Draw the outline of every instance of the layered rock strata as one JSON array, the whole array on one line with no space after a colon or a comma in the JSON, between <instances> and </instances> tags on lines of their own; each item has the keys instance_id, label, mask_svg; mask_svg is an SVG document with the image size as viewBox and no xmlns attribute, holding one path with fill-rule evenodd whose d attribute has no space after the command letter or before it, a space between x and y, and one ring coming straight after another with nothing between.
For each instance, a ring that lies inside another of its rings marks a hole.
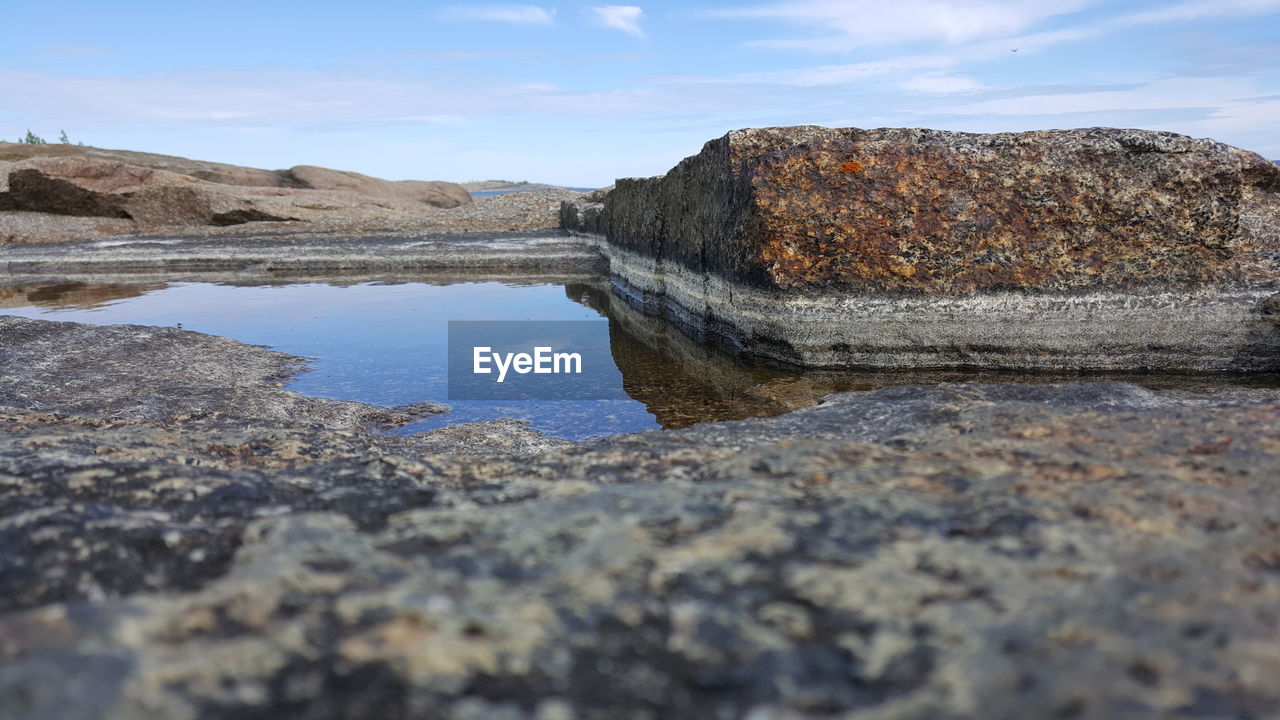
<instances>
[{"instance_id":1,"label":"layered rock strata","mask_svg":"<svg viewBox=\"0 0 1280 720\"><path fill-rule=\"evenodd\" d=\"M859 130L797 127L736 131L710 143L661 178L623 180L599 202L577 201L561 209L565 228L602 237L618 287L638 301L695 329L723 334L750 351L808 366L984 367L1221 370L1269 370L1280 364L1280 335L1260 305L1280 287L1280 169L1259 156L1215 142L1160 132L1102 129L983 135L914 129Z\"/></svg>"}]
</instances>

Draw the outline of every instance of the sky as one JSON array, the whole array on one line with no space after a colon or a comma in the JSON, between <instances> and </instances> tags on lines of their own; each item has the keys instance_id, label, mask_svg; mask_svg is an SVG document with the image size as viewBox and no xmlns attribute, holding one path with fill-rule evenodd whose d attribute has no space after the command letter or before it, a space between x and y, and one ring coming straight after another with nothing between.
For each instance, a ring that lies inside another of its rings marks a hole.
<instances>
[{"instance_id":1,"label":"sky","mask_svg":"<svg viewBox=\"0 0 1280 720\"><path fill-rule=\"evenodd\" d=\"M1139 127L1213 138L1280 159L1280 0L1185 0L1170 2L1071 0L764 0L755 2L627 0L637 6L555 1L535 4L351 1L77 2L0 0L0 139L15 140L29 130L52 140L63 130L75 142L276 169L310 163L392 179L527 180L596 188L622 177L659 175L709 141L734 128L810 124L838 127L925 127L981 132L1100 126Z\"/></svg>"}]
</instances>

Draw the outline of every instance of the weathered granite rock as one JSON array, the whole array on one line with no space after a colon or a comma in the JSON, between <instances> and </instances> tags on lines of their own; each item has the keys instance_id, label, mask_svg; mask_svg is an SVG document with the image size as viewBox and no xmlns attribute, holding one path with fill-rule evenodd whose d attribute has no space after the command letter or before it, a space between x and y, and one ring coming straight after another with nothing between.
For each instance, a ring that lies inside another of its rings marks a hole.
<instances>
[{"instance_id":1,"label":"weathered granite rock","mask_svg":"<svg viewBox=\"0 0 1280 720\"><path fill-rule=\"evenodd\" d=\"M10 407L0 415L0 718L357 718L668 719L1270 717L1280 706L1273 670L1280 664L1280 588L1279 397L1275 392L1157 394L1119 383L1052 386L943 385L847 394L782 417L641 434L529 454L449 455L447 444L276 422L213 426ZM72 382L104 381L119 368L70 360L88 349L91 328L71 324L46 354Z\"/></svg>"},{"instance_id":2,"label":"weathered granite rock","mask_svg":"<svg viewBox=\"0 0 1280 720\"><path fill-rule=\"evenodd\" d=\"M1280 362L1280 337L1260 320L1258 303L1280 287L1280 169L1259 156L1209 140L1151 131L1100 129L984 135L914 129L840 130L808 126L731 132L658 179L621 180L599 208L583 203L563 209L565 228L605 235L615 278L638 299L695 327L721 332L751 350L804 365L1075 367L1217 370L1273 368Z\"/></svg>"},{"instance_id":3,"label":"weathered granite rock","mask_svg":"<svg viewBox=\"0 0 1280 720\"><path fill-rule=\"evenodd\" d=\"M224 226L256 221L266 221L387 218L419 214L437 207L459 207L458 194L445 184L438 188L431 183L390 183L366 177L363 188L337 188L338 182L327 182L336 189L242 187L203 181L189 176L130 165L118 161L81 157L52 157L27 160L10 165L8 192L4 194L12 210L132 219L140 230L187 226ZM341 173L315 168L316 174L305 174L319 183ZM376 183L386 184L384 194L372 194Z\"/></svg>"},{"instance_id":4,"label":"weathered granite rock","mask_svg":"<svg viewBox=\"0 0 1280 720\"><path fill-rule=\"evenodd\" d=\"M203 181L188 176L130 165L117 161L75 157L33 158L14 164L9 173L9 202L14 210L70 215L133 219L142 227L205 225L229 225L258 220L281 220L296 219L266 212L248 198L237 196L230 186Z\"/></svg>"},{"instance_id":5,"label":"weathered granite rock","mask_svg":"<svg viewBox=\"0 0 1280 720\"><path fill-rule=\"evenodd\" d=\"M431 403L400 408L382 408L361 403L309 397L279 388L291 377L305 370L307 360L222 338L173 328L132 325L93 326L76 323L58 323L0 315L0 404L39 411L156 420L180 419L187 425L233 425L247 423L287 423L341 429L398 426L448 409Z\"/></svg>"},{"instance_id":6,"label":"weathered granite rock","mask_svg":"<svg viewBox=\"0 0 1280 720\"><path fill-rule=\"evenodd\" d=\"M296 166L286 172L303 188L342 191L377 197L415 202L441 208L452 208L472 202L471 194L459 184L435 181L389 181L352 172L335 170L312 166Z\"/></svg>"},{"instance_id":7,"label":"weathered granite rock","mask_svg":"<svg viewBox=\"0 0 1280 720\"><path fill-rule=\"evenodd\" d=\"M0 142L0 175L6 175L3 163L17 162L34 158L64 157L69 158L87 158L119 162L132 166L170 172L216 183L240 186L261 187L287 187L296 186L283 171L274 171L144 152L106 149L94 147L55 143L45 144L32 144ZM0 191L4 190L4 179L0 177Z\"/></svg>"},{"instance_id":8,"label":"weathered granite rock","mask_svg":"<svg viewBox=\"0 0 1280 720\"><path fill-rule=\"evenodd\" d=\"M424 213L457 208L472 202L469 192L454 183L408 181L391 182L356 174L307 166L272 172L146 154L39 144L21 152L0 145L0 245L11 239L23 242L41 242L47 236L70 238L189 227L219 227L262 221L345 222L356 226L378 224L384 227L420 218ZM50 216L98 217L110 220L92 225L50 222Z\"/></svg>"},{"instance_id":9,"label":"weathered granite rock","mask_svg":"<svg viewBox=\"0 0 1280 720\"><path fill-rule=\"evenodd\" d=\"M355 173L310 166L297 166L288 170L266 170L143 152L115 150L63 144L27 144L0 142L0 174L7 176L6 164L38 158L62 158L110 161L141 169L159 170L218 184L245 187L303 188L337 190L390 200L408 200L442 208L451 208L472 202L470 193L459 184L439 181L388 181ZM0 199L6 187L0 177Z\"/></svg>"}]
</instances>

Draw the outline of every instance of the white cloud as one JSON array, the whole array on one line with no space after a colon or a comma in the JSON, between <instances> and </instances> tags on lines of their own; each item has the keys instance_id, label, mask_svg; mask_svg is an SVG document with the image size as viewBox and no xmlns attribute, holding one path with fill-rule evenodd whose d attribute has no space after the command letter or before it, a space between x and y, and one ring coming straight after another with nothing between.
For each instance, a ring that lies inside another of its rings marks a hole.
<instances>
[{"instance_id":1,"label":"white cloud","mask_svg":"<svg viewBox=\"0 0 1280 720\"><path fill-rule=\"evenodd\" d=\"M662 85L594 92L569 91L548 82L519 82L487 75L442 76L438 73L332 72L292 70L268 70L170 73L141 76L124 74L76 74L0 68L0 96L8 99L0 122L41 126L63 122L68 117L84 118L83 128L171 125L204 125L247 128L284 127L354 127L399 124L449 125L466 122L469 118L530 114L580 118L633 117L677 110L709 112L724 108L726 101L705 88ZM753 100L743 96L735 106L742 107Z\"/></svg>"},{"instance_id":2,"label":"white cloud","mask_svg":"<svg viewBox=\"0 0 1280 720\"><path fill-rule=\"evenodd\" d=\"M533 5L478 5L476 6L458 6L446 8L441 12L441 18L448 20L459 20L490 21L516 24L539 25L554 25L555 8L545 8Z\"/></svg>"},{"instance_id":3,"label":"white cloud","mask_svg":"<svg viewBox=\"0 0 1280 720\"><path fill-rule=\"evenodd\" d=\"M983 84L972 78L962 75L934 72L919 75L898 84L899 87L910 92L926 94L957 94L978 92L987 88Z\"/></svg>"},{"instance_id":4,"label":"white cloud","mask_svg":"<svg viewBox=\"0 0 1280 720\"><path fill-rule=\"evenodd\" d=\"M946 68L958 63L954 57L922 55L918 56L907 56L880 61L810 67L792 70L749 73L740 74L728 80L734 82L787 85L797 87L820 87L861 83L885 77L923 69Z\"/></svg>"},{"instance_id":5,"label":"white cloud","mask_svg":"<svg viewBox=\"0 0 1280 720\"><path fill-rule=\"evenodd\" d=\"M1192 0L1165 8L1119 17L1115 22L1119 26L1182 22L1219 17L1264 14L1280 10L1280 0Z\"/></svg>"},{"instance_id":6,"label":"white cloud","mask_svg":"<svg viewBox=\"0 0 1280 720\"><path fill-rule=\"evenodd\" d=\"M611 6L593 7L589 8L589 12L598 23L606 27L619 30L638 37L644 37L645 34L639 24L643 14L641 7L609 5Z\"/></svg>"},{"instance_id":7,"label":"white cloud","mask_svg":"<svg viewBox=\"0 0 1280 720\"><path fill-rule=\"evenodd\" d=\"M1252 105L1257 91L1249 81L1222 78L1168 78L1121 90L1049 93L1000 98L953 106L936 108L940 114L1029 116L1034 115L1065 115L1084 113L1182 110L1187 109L1210 109L1221 111Z\"/></svg>"},{"instance_id":8,"label":"white cloud","mask_svg":"<svg viewBox=\"0 0 1280 720\"><path fill-rule=\"evenodd\" d=\"M772 20L820 30L822 36L766 41L760 44L825 52L846 52L869 46L921 41L955 44L1021 33L1047 18L1076 11L1089 4L1090 0L958 0L951 2L936 0L899 0L889 3L878 0L786 0L779 2L729 10L709 11L712 17Z\"/></svg>"},{"instance_id":9,"label":"white cloud","mask_svg":"<svg viewBox=\"0 0 1280 720\"><path fill-rule=\"evenodd\" d=\"M1124 28L1222 18L1256 16L1280 13L1280 0L1188 0L1157 9L1117 15L1094 22L1033 33L1033 28L1053 18L1098 5L1098 0L901 0L886 5L880 0L782 0L772 3L703 13L710 17L766 20L785 23L817 32L809 36L759 41L751 45L841 54L872 46L922 42L937 42L971 49L970 54L1007 52L1013 48L1031 52L1062 43L1094 38Z\"/></svg>"}]
</instances>

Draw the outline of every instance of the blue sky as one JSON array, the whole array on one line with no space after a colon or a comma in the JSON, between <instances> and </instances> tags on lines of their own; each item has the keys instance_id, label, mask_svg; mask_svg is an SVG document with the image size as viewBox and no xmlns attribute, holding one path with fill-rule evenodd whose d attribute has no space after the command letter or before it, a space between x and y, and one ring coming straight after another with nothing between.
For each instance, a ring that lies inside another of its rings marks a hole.
<instances>
[{"instance_id":1,"label":"blue sky","mask_svg":"<svg viewBox=\"0 0 1280 720\"><path fill-rule=\"evenodd\" d=\"M609 184L615 177L657 175L728 129L766 125L919 126L982 132L1105 125L1162 129L1218 139L1280 159L1280 0L1187 0L1171 2L1112 2L1081 0L764 0L757 2L623 0L636 6L559 1L534 4L398 2L23 2L0 0L0 139L14 139L29 129L52 139L62 129L85 144L165 153L270 168L313 163L395 179L524 179L590 186Z\"/></svg>"}]
</instances>

